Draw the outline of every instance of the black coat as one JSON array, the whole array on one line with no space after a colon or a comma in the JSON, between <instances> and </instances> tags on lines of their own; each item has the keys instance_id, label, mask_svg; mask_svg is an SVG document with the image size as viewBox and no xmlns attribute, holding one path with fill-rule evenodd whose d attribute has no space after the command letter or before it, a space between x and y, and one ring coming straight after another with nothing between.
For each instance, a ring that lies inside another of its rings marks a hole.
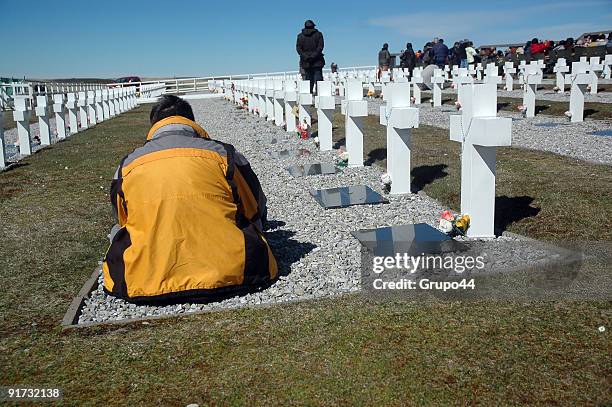
<instances>
[{"instance_id":1,"label":"black coat","mask_svg":"<svg viewBox=\"0 0 612 407\"><path fill-rule=\"evenodd\" d=\"M379 66L390 66L391 62L391 55L388 49L382 48L379 52L378 56Z\"/></svg>"},{"instance_id":2,"label":"black coat","mask_svg":"<svg viewBox=\"0 0 612 407\"><path fill-rule=\"evenodd\" d=\"M325 64L324 55L322 52L324 47L324 41L322 33L315 28L304 28L297 38L296 50L300 57L300 67L306 70L314 68L323 68Z\"/></svg>"},{"instance_id":3,"label":"black coat","mask_svg":"<svg viewBox=\"0 0 612 407\"><path fill-rule=\"evenodd\" d=\"M416 65L416 56L413 50L411 49L406 49L400 56L400 64L401 68L408 68L412 73L412 71Z\"/></svg>"}]
</instances>

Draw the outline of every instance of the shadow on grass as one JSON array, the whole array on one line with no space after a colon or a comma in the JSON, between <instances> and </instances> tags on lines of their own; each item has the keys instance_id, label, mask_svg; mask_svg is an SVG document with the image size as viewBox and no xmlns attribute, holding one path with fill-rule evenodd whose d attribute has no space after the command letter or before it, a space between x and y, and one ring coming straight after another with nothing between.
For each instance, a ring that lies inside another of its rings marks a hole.
<instances>
[{"instance_id":1,"label":"shadow on grass","mask_svg":"<svg viewBox=\"0 0 612 407\"><path fill-rule=\"evenodd\" d=\"M385 148L376 148L374 149L368 153L368 158L364 161L364 165L369 166L379 161L384 161L387 157L387 149Z\"/></svg>"},{"instance_id":2,"label":"shadow on grass","mask_svg":"<svg viewBox=\"0 0 612 407\"><path fill-rule=\"evenodd\" d=\"M432 183L436 180L448 176L448 173L445 171L448 165L442 164L435 165L425 165L416 167L411 170L412 178L411 189L414 194L422 190L427 185Z\"/></svg>"},{"instance_id":3,"label":"shadow on grass","mask_svg":"<svg viewBox=\"0 0 612 407\"><path fill-rule=\"evenodd\" d=\"M495 201L495 228L501 232L507 230L510 225L523 219L536 216L541 210L540 208L531 206L535 198L528 196L517 196L513 197L503 196L498 196Z\"/></svg>"},{"instance_id":4,"label":"shadow on grass","mask_svg":"<svg viewBox=\"0 0 612 407\"><path fill-rule=\"evenodd\" d=\"M584 109L583 114L583 116L584 118L589 117L598 113L598 110L594 109Z\"/></svg>"},{"instance_id":5,"label":"shadow on grass","mask_svg":"<svg viewBox=\"0 0 612 407\"><path fill-rule=\"evenodd\" d=\"M535 107L535 114L538 114L543 112L550 108L550 105L538 105L536 106Z\"/></svg>"}]
</instances>

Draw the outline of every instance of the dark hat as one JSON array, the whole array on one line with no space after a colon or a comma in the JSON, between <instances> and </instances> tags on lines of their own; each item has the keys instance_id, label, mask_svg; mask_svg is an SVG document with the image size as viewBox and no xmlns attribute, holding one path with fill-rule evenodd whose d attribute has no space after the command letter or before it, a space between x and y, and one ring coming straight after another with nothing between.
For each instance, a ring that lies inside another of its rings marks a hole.
<instances>
[{"instance_id":1,"label":"dark hat","mask_svg":"<svg viewBox=\"0 0 612 407\"><path fill-rule=\"evenodd\" d=\"M305 28L313 28L315 27L315 23L311 20L306 20L304 24Z\"/></svg>"}]
</instances>

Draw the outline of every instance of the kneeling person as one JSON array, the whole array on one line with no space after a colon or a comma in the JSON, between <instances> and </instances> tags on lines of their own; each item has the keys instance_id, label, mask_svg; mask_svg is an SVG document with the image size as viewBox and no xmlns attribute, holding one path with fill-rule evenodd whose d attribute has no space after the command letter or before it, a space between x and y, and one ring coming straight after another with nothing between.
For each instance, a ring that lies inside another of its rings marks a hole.
<instances>
[{"instance_id":1,"label":"kneeling person","mask_svg":"<svg viewBox=\"0 0 612 407\"><path fill-rule=\"evenodd\" d=\"M262 233L262 224L266 215L266 200L258 180L247 160L230 145L210 139L205 130L195 123L192 109L187 102L175 96L165 96L151 109L150 120L152 125L145 144L122 159L111 185L111 200L118 222L103 264L104 289L108 294L134 302L177 299L202 300L233 289L264 284L277 277L277 267L275 259Z\"/></svg>"}]
</instances>

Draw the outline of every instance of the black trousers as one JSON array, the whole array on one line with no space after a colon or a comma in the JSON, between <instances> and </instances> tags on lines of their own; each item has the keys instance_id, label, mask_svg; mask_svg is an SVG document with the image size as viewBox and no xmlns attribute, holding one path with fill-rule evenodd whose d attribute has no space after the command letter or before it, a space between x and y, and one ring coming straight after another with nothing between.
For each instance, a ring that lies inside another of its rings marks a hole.
<instances>
[{"instance_id":1,"label":"black trousers","mask_svg":"<svg viewBox=\"0 0 612 407\"><path fill-rule=\"evenodd\" d=\"M309 80L310 82L310 93L312 94L317 81L323 81L323 79L322 68L307 68L309 69L305 69L305 80Z\"/></svg>"}]
</instances>

